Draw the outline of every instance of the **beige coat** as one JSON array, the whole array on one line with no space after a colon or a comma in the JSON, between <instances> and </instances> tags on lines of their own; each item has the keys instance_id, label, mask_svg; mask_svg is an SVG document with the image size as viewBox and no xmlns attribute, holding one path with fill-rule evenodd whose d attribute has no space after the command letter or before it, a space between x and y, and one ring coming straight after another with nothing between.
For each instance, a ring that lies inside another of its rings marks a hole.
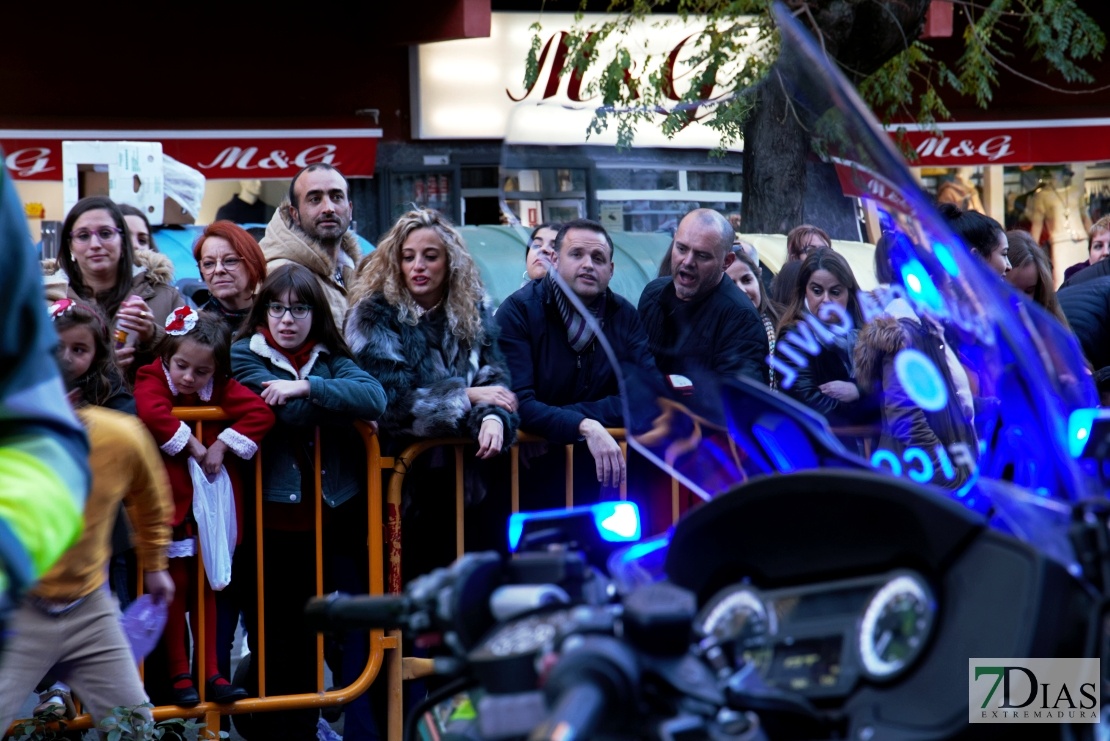
<instances>
[{"instance_id":1,"label":"beige coat","mask_svg":"<svg viewBox=\"0 0 1110 741\"><path fill-rule=\"evenodd\" d=\"M288 224L284 215L288 207L286 203L275 213L267 227L260 245L267 260L267 273L280 266L292 262L307 268L315 275L328 301L338 330L342 334L348 307L348 287L352 286L355 276L355 269L362 256L357 237L349 232L344 235L340 247L340 260L338 266L321 246L313 240L298 226ZM342 281L336 280L337 268Z\"/></svg>"}]
</instances>

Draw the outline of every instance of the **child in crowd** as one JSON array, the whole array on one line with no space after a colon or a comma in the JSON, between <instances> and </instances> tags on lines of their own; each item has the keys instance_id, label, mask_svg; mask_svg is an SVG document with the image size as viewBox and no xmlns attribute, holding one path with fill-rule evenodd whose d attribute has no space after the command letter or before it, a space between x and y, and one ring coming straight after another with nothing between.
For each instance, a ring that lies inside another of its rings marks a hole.
<instances>
[{"instance_id":1,"label":"child in crowd","mask_svg":"<svg viewBox=\"0 0 1110 741\"><path fill-rule=\"evenodd\" d=\"M62 299L52 303L49 311L59 338L57 358L63 374L86 404L106 407L133 414L135 410L134 400L122 373L116 364L109 344L107 322L97 308L69 299Z\"/></svg>"},{"instance_id":2,"label":"child in crowd","mask_svg":"<svg viewBox=\"0 0 1110 741\"><path fill-rule=\"evenodd\" d=\"M303 607L315 592L315 497L323 498L324 591L364 592L368 591L366 459L362 438L351 428L354 420L377 420L385 410L386 396L380 383L356 364L336 326L328 302L313 273L292 262L278 268L268 275L233 345L231 355L235 377L273 407L278 422L265 440L266 460L262 475L265 594L266 690L274 695L315 691L316 654L314 637L303 622ZM316 713L310 710L254 714L254 737L275 741L311 738L316 730ZM343 738L353 741L378 737L366 694L346 706ZM365 634L351 633L342 648L342 667L334 667L339 686L353 682L366 663ZM257 657L258 615L248 615L248 644ZM320 456L320 493L315 488L317 452Z\"/></svg>"},{"instance_id":3,"label":"child in crowd","mask_svg":"<svg viewBox=\"0 0 1110 741\"><path fill-rule=\"evenodd\" d=\"M192 679L185 644L185 605L197 615L196 572L197 565L195 541L198 527L192 516L193 486L187 459L192 456L210 478L220 472L228 449L244 461L253 457L261 440L274 424L274 415L264 401L229 376L229 332L223 319L184 306L171 313L166 322L166 334L156 347L157 360L138 370L135 391L138 414L160 446L172 486L174 501L173 530L169 570L179 595L189 597L171 604L163 639L169 659L173 703L183 706L196 705L200 700ZM216 605L213 593L205 588L205 661L208 701L230 702L247 697L246 691L229 683L217 668ZM219 406L230 418L230 425L219 431L219 425L206 425L203 440L196 437L188 425L173 416L174 406ZM237 522L243 522L239 480L235 466L227 466L235 501ZM192 628L194 643L198 630L195 620Z\"/></svg>"},{"instance_id":4,"label":"child in crowd","mask_svg":"<svg viewBox=\"0 0 1110 741\"><path fill-rule=\"evenodd\" d=\"M71 299L60 299L50 304L49 313L58 336L57 359L75 407L101 406L132 414L136 413L134 399L115 360L109 341L107 322L97 308ZM113 593L123 608L131 599L130 583L135 572L133 552L130 547L130 527L126 521L126 514L121 503L112 535L113 554L111 558L109 579ZM34 716L55 720L75 717L76 711L68 684L56 681L52 674L46 676L36 689L41 702L34 708ZM124 553L132 553L132 558L125 558Z\"/></svg>"}]
</instances>

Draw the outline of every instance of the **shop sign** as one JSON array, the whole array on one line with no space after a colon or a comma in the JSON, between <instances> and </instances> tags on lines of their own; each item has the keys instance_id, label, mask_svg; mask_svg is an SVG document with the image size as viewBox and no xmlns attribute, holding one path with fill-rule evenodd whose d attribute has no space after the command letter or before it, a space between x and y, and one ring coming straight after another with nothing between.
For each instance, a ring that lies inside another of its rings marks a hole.
<instances>
[{"instance_id":1,"label":"shop sign","mask_svg":"<svg viewBox=\"0 0 1110 741\"><path fill-rule=\"evenodd\" d=\"M917 157L909 162L912 166L947 167L967 166L1059 164L1110 160L1110 119L1056 119L1043 121L969 122L940 123L937 132L920 126L907 126L905 134L909 148L916 152ZM897 139L896 127L891 126L891 135Z\"/></svg>"},{"instance_id":2,"label":"shop sign","mask_svg":"<svg viewBox=\"0 0 1110 741\"><path fill-rule=\"evenodd\" d=\"M540 144L582 144L601 98L588 91L599 70L592 69L582 75L571 72L571 55L567 40L569 30L612 20L604 14L587 14L577 23L573 13L544 13L539 19L538 77L529 87L524 84L526 60L535 31L530 27L537 19L534 13L492 13L490 37L421 44L416 48L417 90L413 100L413 137L419 139L489 138ZM674 20L664 25L648 21L634 23L628 32L603 41L597 55L605 59L618 41L629 53L628 79L634 79L643 74L647 59L662 60L661 76L667 98L677 104L698 76L692 61L697 54L696 41L706 22L692 17L687 21ZM704 106L689 110L692 122L671 139L661 133L659 125L646 124L635 131L638 146L717 147L720 143L720 134L697 122L708 115ZM609 144L615 141L615 124L604 134L591 133L589 143ZM723 92L710 88L697 91L707 102ZM727 78L732 71L723 69L719 78ZM737 69L744 63L742 59L735 61ZM753 33L752 44L758 43Z\"/></svg>"},{"instance_id":3,"label":"shop sign","mask_svg":"<svg viewBox=\"0 0 1110 741\"><path fill-rule=\"evenodd\" d=\"M204 131L60 131L0 130L0 149L8 172L17 180L62 181L62 141L161 141L164 154L201 172L208 180L231 179L289 179L305 166L318 163L332 164L349 177L371 177L374 172L377 141L382 135L381 129L318 129L314 130Z\"/></svg>"}]
</instances>

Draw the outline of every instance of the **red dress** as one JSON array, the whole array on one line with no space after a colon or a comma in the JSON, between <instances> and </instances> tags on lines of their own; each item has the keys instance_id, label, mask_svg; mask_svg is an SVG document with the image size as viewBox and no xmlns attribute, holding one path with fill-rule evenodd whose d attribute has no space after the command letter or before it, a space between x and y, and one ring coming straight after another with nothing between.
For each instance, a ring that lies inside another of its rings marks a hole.
<instances>
[{"instance_id":1,"label":"red dress","mask_svg":"<svg viewBox=\"0 0 1110 741\"><path fill-rule=\"evenodd\" d=\"M276 420L272 410L258 395L232 378L214 379L199 394L181 395L177 393L161 360L158 359L138 370L134 392L138 416L150 431L161 450L173 492L174 510L172 525L176 528L185 522L192 506L193 487L188 468L188 455L183 452L192 432L192 427L176 418L171 411L176 406L219 406L230 418L230 422L205 423L201 443L208 447L218 439L224 442L231 453L244 460L249 460L255 455L259 444ZM235 497L237 521L241 532L243 517L240 478L236 465L226 465Z\"/></svg>"}]
</instances>

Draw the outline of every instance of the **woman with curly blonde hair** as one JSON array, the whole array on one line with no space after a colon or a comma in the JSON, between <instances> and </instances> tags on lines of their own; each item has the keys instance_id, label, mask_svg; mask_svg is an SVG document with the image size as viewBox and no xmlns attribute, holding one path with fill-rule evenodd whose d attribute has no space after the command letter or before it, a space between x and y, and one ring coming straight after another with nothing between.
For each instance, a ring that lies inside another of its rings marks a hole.
<instances>
[{"instance_id":1,"label":"woman with curly blonde hair","mask_svg":"<svg viewBox=\"0 0 1110 741\"><path fill-rule=\"evenodd\" d=\"M402 215L360 266L353 290L354 303L345 322L346 339L359 364L382 383L387 395L386 411L379 421L384 447L396 453L418 438L469 437L478 441L477 458L492 458L512 445L518 421L516 396L512 393L506 363L496 343L495 326L484 303L484 288L477 268L458 232L440 212L418 209ZM408 496L405 508L431 511L435 505ZM482 488L477 481L468 480L468 501L480 500ZM406 572L415 550L404 544Z\"/></svg>"}]
</instances>

